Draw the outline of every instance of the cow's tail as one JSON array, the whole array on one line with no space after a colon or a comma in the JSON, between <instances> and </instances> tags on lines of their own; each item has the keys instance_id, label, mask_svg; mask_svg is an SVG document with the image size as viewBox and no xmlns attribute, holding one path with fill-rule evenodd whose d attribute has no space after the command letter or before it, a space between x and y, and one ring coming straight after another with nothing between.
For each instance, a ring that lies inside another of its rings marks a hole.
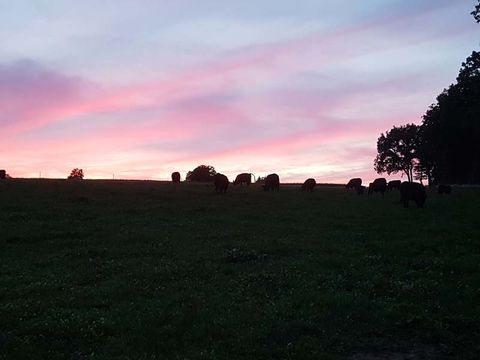
<instances>
[{"instance_id":1,"label":"cow's tail","mask_svg":"<svg viewBox=\"0 0 480 360\"><path fill-rule=\"evenodd\" d=\"M252 176L253 176L254 182L255 184L256 180L255 175L252 173L249 174Z\"/></svg>"}]
</instances>

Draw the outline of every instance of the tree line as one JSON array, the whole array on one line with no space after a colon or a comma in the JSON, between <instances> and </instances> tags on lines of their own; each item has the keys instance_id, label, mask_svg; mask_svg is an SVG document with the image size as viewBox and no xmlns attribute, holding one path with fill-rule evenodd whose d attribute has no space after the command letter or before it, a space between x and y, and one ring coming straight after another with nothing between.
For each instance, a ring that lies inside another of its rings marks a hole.
<instances>
[{"instance_id":1,"label":"tree line","mask_svg":"<svg viewBox=\"0 0 480 360\"><path fill-rule=\"evenodd\" d=\"M480 52L474 51L462 64L455 83L442 91L423 116L421 125L409 124L393 128L381 134L377 141L377 155L374 161L374 169L379 173L392 174L402 172L406 175L409 181L418 180L427 180L429 184L443 183L474 184L480 184ZM480 23L480 1L472 13L477 23Z\"/></svg>"}]
</instances>

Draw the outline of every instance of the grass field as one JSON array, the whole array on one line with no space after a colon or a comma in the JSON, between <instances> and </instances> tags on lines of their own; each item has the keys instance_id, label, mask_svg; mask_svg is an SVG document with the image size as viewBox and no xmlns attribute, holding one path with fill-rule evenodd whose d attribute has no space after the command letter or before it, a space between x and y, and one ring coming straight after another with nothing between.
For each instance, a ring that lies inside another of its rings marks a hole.
<instances>
[{"instance_id":1,"label":"grass field","mask_svg":"<svg viewBox=\"0 0 480 360\"><path fill-rule=\"evenodd\" d=\"M425 209L417 209L413 203L407 210L400 205L398 192L385 195L359 196L342 188L320 187L313 193L302 193L297 186L284 186L279 193L263 193L259 187L231 187L226 195L215 195L212 185L127 181L20 180L0 181L0 358L5 359L332 359L478 359L480 346L480 189L455 188L451 196L441 196L429 191Z\"/></svg>"}]
</instances>

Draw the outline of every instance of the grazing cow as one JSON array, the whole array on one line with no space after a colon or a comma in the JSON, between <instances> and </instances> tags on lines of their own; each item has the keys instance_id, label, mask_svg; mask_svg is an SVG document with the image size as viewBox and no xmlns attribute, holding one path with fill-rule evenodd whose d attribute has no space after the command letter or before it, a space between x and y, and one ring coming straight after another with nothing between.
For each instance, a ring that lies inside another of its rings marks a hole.
<instances>
[{"instance_id":1,"label":"grazing cow","mask_svg":"<svg viewBox=\"0 0 480 360\"><path fill-rule=\"evenodd\" d=\"M362 185L362 179L360 178L353 178L349 180L349 181L345 187L347 188L345 189L356 189Z\"/></svg>"},{"instance_id":2,"label":"grazing cow","mask_svg":"<svg viewBox=\"0 0 480 360\"><path fill-rule=\"evenodd\" d=\"M6 171L4 170L0 170L0 179L5 179L6 177Z\"/></svg>"},{"instance_id":3,"label":"grazing cow","mask_svg":"<svg viewBox=\"0 0 480 360\"><path fill-rule=\"evenodd\" d=\"M311 178L310 178L306 180L305 181L302 185L301 189L303 190L301 191L308 191L312 192L315 186L316 186L316 182L315 179Z\"/></svg>"},{"instance_id":4,"label":"grazing cow","mask_svg":"<svg viewBox=\"0 0 480 360\"><path fill-rule=\"evenodd\" d=\"M218 173L214 176L214 180L215 190L217 193L226 193L229 184L229 180L228 179L225 175Z\"/></svg>"},{"instance_id":5,"label":"grazing cow","mask_svg":"<svg viewBox=\"0 0 480 360\"><path fill-rule=\"evenodd\" d=\"M380 192L383 196L387 188L387 182L385 178L378 178L373 181L374 182L369 184L368 192L369 196L370 194L376 192Z\"/></svg>"},{"instance_id":6,"label":"grazing cow","mask_svg":"<svg viewBox=\"0 0 480 360\"><path fill-rule=\"evenodd\" d=\"M452 191L452 187L449 185L442 184L438 186L438 194L450 194Z\"/></svg>"},{"instance_id":7,"label":"grazing cow","mask_svg":"<svg viewBox=\"0 0 480 360\"><path fill-rule=\"evenodd\" d=\"M418 208L423 208L426 198L426 193L425 188L422 184L405 181L400 185L401 203L403 201L404 207L408 207L409 200L412 200L416 202Z\"/></svg>"},{"instance_id":8,"label":"grazing cow","mask_svg":"<svg viewBox=\"0 0 480 360\"><path fill-rule=\"evenodd\" d=\"M268 191L270 190L275 191L275 189L278 193L279 189L279 183L280 185L279 176L276 174L269 174L265 179L265 184L263 185L264 191Z\"/></svg>"},{"instance_id":9,"label":"grazing cow","mask_svg":"<svg viewBox=\"0 0 480 360\"><path fill-rule=\"evenodd\" d=\"M355 189L357 194L360 195L362 195L364 192L366 187L364 186L357 186Z\"/></svg>"},{"instance_id":10,"label":"grazing cow","mask_svg":"<svg viewBox=\"0 0 480 360\"><path fill-rule=\"evenodd\" d=\"M181 177L179 172L174 172L171 174L172 182L175 183L180 183L180 181Z\"/></svg>"},{"instance_id":11,"label":"grazing cow","mask_svg":"<svg viewBox=\"0 0 480 360\"><path fill-rule=\"evenodd\" d=\"M242 173L237 175L233 183L233 185L237 185L238 184L243 185L244 183L248 186L252 183L251 178L253 176L255 182L255 177L253 174L249 173Z\"/></svg>"},{"instance_id":12,"label":"grazing cow","mask_svg":"<svg viewBox=\"0 0 480 360\"><path fill-rule=\"evenodd\" d=\"M401 180L393 180L388 182L387 189L389 191L395 189L400 190L401 182Z\"/></svg>"}]
</instances>

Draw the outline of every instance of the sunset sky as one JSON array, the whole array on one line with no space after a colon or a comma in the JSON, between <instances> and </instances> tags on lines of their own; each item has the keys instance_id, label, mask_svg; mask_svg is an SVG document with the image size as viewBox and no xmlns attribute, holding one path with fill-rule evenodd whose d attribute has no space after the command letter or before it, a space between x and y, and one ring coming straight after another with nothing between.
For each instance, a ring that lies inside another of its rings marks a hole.
<instances>
[{"instance_id":1,"label":"sunset sky","mask_svg":"<svg viewBox=\"0 0 480 360\"><path fill-rule=\"evenodd\" d=\"M83 168L86 178L113 178L167 180L172 171L180 171L183 179L187 171L200 164L209 164L232 179L237 172L250 172L261 176L275 171L283 181L301 181L314 176L318 182L345 182L349 177L360 176L367 182L376 177L373 167L378 135L396 125L421 122L421 116L441 91L455 80L462 62L480 43L480 28L470 14L476 2L471 0L368 0L349 2L334 0L175 0L129 0L107 1L16 0L0 2L0 167L14 177L41 177L65 178L73 167Z\"/></svg>"}]
</instances>

